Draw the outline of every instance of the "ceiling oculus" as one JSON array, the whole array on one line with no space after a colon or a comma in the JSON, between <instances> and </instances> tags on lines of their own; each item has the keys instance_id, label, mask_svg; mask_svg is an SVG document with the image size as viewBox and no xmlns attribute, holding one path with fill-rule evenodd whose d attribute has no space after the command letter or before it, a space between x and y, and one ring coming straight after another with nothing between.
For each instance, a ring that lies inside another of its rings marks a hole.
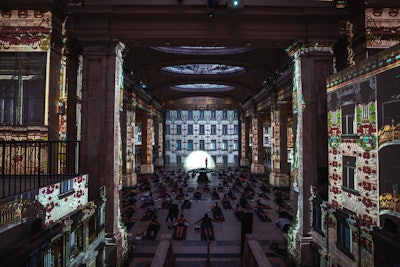
<instances>
[{"instance_id":1,"label":"ceiling oculus","mask_svg":"<svg viewBox=\"0 0 400 267\"><path fill-rule=\"evenodd\" d=\"M164 71L177 74L202 75L209 75L226 74L230 74L242 72L245 68L238 66L227 65L221 64L185 64L183 65L176 65L164 67L161 69Z\"/></svg>"}]
</instances>

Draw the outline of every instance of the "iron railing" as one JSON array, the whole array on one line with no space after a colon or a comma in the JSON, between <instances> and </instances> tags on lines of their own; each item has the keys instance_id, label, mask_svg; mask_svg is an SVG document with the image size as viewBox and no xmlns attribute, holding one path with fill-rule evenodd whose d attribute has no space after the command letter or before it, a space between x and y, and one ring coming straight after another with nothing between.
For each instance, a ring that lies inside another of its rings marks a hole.
<instances>
[{"instance_id":1,"label":"iron railing","mask_svg":"<svg viewBox=\"0 0 400 267\"><path fill-rule=\"evenodd\" d=\"M79 165L79 141L2 141L0 144L0 166L1 178L0 199L11 196L58 182L78 175Z\"/></svg>"}]
</instances>

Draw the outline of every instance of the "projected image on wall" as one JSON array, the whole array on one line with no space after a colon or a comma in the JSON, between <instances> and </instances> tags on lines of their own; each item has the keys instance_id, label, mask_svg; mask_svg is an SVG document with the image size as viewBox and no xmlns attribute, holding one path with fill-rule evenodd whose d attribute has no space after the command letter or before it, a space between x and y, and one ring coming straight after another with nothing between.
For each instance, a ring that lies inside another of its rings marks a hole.
<instances>
[{"instance_id":1,"label":"projected image on wall","mask_svg":"<svg viewBox=\"0 0 400 267\"><path fill-rule=\"evenodd\" d=\"M210 170L215 169L215 163L213 159L210 154L204 151L198 150L199 151L194 151L190 153L188 157L185 160L184 165L185 172L197 169L205 169Z\"/></svg>"},{"instance_id":2,"label":"projected image on wall","mask_svg":"<svg viewBox=\"0 0 400 267\"><path fill-rule=\"evenodd\" d=\"M237 110L167 110L165 117L165 160L164 160L166 168L184 168L187 172L195 169L206 168L209 170L219 168L235 167L239 165L239 135L238 114Z\"/></svg>"}]
</instances>

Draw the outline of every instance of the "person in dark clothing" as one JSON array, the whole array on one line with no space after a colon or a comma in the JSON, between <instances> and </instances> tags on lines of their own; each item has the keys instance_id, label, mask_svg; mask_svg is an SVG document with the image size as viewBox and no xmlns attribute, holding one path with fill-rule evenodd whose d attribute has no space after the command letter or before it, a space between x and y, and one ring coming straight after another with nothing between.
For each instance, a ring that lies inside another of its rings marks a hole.
<instances>
[{"instance_id":1,"label":"person in dark clothing","mask_svg":"<svg viewBox=\"0 0 400 267\"><path fill-rule=\"evenodd\" d=\"M213 215L215 216L215 219L220 221L223 220L223 216L221 207L219 206L218 202L215 202L215 203L212 208Z\"/></svg>"},{"instance_id":2,"label":"person in dark clothing","mask_svg":"<svg viewBox=\"0 0 400 267\"><path fill-rule=\"evenodd\" d=\"M199 200L201 199L201 191L200 193L198 186L196 190L196 192L195 190L193 197L194 195L194 199Z\"/></svg>"},{"instance_id":3,"label":"person in dark clothing","mask_svg":"<svg viewBox=\"0 0 400 267\"><path fill-rule=\"evenodd\" d=\"M179 213L179 209L177 204L175 203L173 203L170 205L168 217L170 222L171 222L175 221L178 217Z\"/></svg>"},{"instance_id":4,"label":"person in dark clothing","mask_svg":"<svg viewBox=\"0 0 400 267\"><path fill-rule=\"evenodd\" d=\"M211 239L213 235L212 227L212 223L214 220L207 215L209 214L204 214L204 217L197 221L196 224L200 222L203 230L204 235L207 239Z\"/></svg>"},{"instance_id":5,"label":"person in dark clothing","mask_svg":"<svg viewBox=\"0 0 400 267\"><path fill-rule=\"evenodd\" d=\"M157 217L155 214L154 216L150 222L147 229L147 235L153 239L154 239L155 236L154 236L157 230L157 229L160 225L160 224L157 219Z\"/></svg>"}]
</instances>

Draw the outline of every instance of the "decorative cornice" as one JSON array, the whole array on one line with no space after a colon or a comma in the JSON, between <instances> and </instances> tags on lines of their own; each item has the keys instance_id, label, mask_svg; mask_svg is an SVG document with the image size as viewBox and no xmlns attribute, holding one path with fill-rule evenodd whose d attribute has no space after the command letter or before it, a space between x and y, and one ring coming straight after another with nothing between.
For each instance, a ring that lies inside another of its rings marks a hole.
<instances>
[{"instance_id":1,"label":"decorative cornice","mask_svg":"<svg viewBox=\"0 0 400 267\"><path fill-rule=\"evenodd\" d=\"M355 79L359 79L373 75L395 67L400 65L400 44L381 52L376 54L354 66L352 66L329 77L327 80L327 90L331 91L350 83Z\"/></svg>"},{"instance_id":2,"label":"decorative cornice","mask_svg":"<svg viewBox=\"0 0 400 267\"><path fill-rule=\"evenodd\" d=\"M7 11L1 11L0 34L0 51L21 51L21 49L27 51L46 51L49 49L52 30L52 13L48 11L44 13L37 10L11 10Z\"/></svg>"}]
</instances>

